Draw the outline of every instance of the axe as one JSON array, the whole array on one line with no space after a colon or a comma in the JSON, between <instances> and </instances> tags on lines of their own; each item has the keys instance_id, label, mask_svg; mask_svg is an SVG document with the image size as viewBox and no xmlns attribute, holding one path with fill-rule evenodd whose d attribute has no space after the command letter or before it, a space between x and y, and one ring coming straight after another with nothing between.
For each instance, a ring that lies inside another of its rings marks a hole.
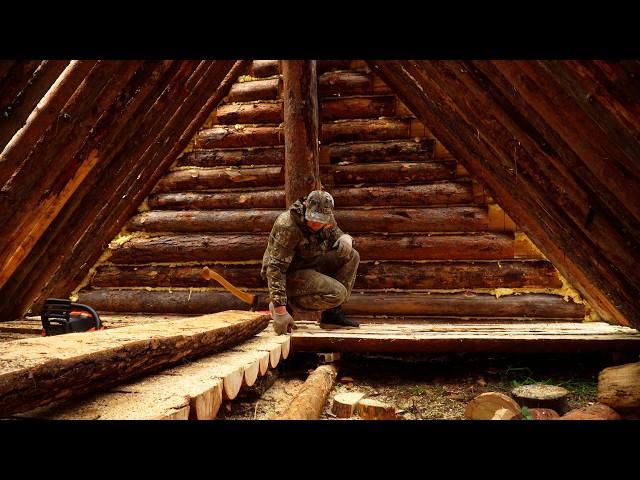
<instances>
[{"instance_id":1,"label":"axe","mask_svg":"<svg viewBox=\"0 0 640 480\"><path fill-rule=\"evenodd\" d=\"M215 280L236 297L242 301L251 305L251 311L257 311L257 304L258 296L240 290L229 282L223 277L221 275L205 266L202 271L201 278L208 280Z\"/></svg>"}]
</instances>

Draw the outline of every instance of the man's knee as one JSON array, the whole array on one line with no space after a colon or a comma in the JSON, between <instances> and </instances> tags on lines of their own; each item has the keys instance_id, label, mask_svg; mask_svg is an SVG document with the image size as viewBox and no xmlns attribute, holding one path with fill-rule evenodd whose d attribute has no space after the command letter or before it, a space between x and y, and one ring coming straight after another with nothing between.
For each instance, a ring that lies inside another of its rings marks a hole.
<instances>
[{"instance_id":1,"label":"man's knee","mask_svg":"<svg viewBox=\"0 0 640 480\"><path fill-rule=\"evenodd\" d=\"M352 249L351 253L348 259L359 263L360 259L360 257L359 253L356 249Z\"/></svg>"}]
</instances>

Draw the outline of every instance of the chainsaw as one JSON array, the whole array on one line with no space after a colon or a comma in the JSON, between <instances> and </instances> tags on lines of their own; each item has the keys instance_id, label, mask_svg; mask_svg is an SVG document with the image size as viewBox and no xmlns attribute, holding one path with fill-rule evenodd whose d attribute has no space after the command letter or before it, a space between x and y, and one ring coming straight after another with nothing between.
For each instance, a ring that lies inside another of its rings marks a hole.
<instances>
[{"instance_id":1,"label":"chainsaw","mask_svg":"<svg viewBox=\"0 0 640 480\"><path fill-rule=\"evenodd\" d=\"M52 298L47 298L41 310L41 319L43 327L41 336L51 336L69 333L95 331L105 329L96 311L88 305L73 303L69 300Z\"/></svg>"}]
</instances>

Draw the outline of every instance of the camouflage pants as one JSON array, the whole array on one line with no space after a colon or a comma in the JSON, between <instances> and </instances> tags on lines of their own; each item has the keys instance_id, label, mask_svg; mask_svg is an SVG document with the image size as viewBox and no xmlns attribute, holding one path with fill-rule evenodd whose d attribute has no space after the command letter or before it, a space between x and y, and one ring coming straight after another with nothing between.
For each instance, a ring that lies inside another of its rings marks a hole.
<instances>
[{"instance_id":1,"label":"camouflage pants","mask_svg":"<svg viewBox=\"0 0 640 480\"><path fill-rule=\"evenodd\" d=\"M306 261L298 262L287 272L286 285L288 302L294 310L311 311L325 310L339 306L349 298L354 284L360 259L358 252L354 248L348 258L341 258L337 256L336 250L331 250L325 254Z\"/></svg>"}]
</instances>

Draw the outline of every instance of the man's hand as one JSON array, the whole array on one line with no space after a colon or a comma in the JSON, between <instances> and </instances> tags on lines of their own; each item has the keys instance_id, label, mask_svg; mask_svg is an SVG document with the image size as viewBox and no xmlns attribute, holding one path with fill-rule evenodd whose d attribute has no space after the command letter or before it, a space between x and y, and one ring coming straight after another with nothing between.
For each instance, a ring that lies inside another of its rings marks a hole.
<instances>
[{"instance_id":1,"label":"man's hand","mask_svg":"<svg viewBox=\"0 0 640 480\"><path fill-rule=\"evenodd\" d=\"M352 248L352 244L353 240L351 236L347 234L343 234L345 235L340 236L333 246L334 248L337 247L337 255L342 258L347 258L351 254Z\"/></svg>"},{"instance_id":2,"label":"man's hand","mask_svg":"<svg viewBox=\"0 0 640 480\"><path fill-rule=\"evenodd\" d=\"M298 329L291 315L287 311L285 306L274 307L273 302L269 303L269 308L274 324L274 331L279 335L286 333L290 333L291 329Z\"/></svg>"}]
</instances>

